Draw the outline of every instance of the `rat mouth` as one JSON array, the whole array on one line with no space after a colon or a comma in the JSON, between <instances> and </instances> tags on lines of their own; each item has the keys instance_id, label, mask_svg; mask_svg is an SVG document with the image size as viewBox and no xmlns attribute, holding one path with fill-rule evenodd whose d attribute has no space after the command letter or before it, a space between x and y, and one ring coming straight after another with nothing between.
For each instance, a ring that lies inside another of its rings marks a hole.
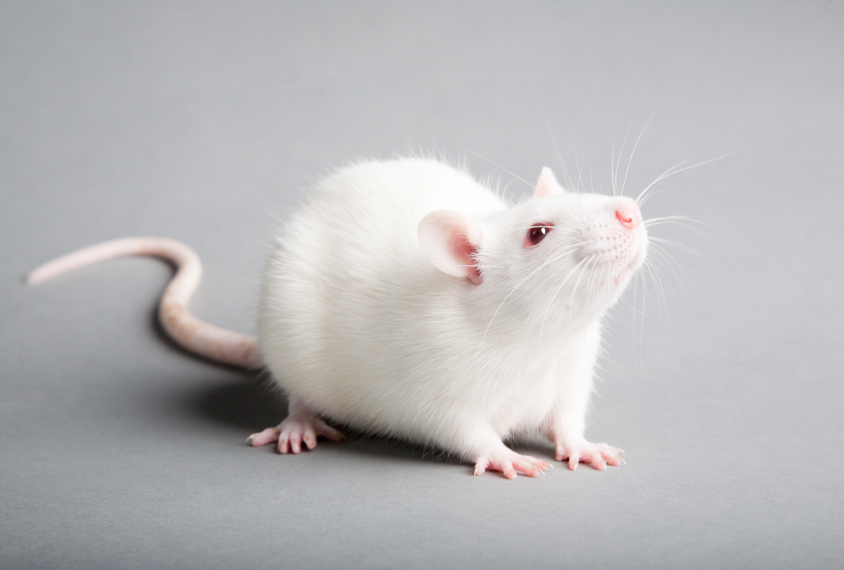
<instances>
[{"instance_id":1,"label":"rat mouth","mask_svg":"<svg viewBox=\"0 0 844 570\"><path fill-rule=\"evenodd\" d=\"M602 281L612 288L624 285L626 281L638 268L638 260L634 258L625 264L623 260L613 259L605 260L601 269L597 270L603 273Z\"/></svg>"},{"instance_id":2,"label":"rat mouth","mask_svg":"<svg viewBox=\"0 0 844 570\"><path fill-rule=\"evenodd\" d=\"M640 268L644 260L644 256L640 257L637 253L628 263L627 262L621 270L617 272L613 280L614 285L621 285L623 280L628 278Z\"/></svg>"},{"instance_id":3,"label":"rat mouth","mask_svg":"<svg viewBox=\"0 0 844 570\"><path fill-rule=\"evenodd\" d=\"M621 272L622 274L627 273L632 273L639 269L640 264L640 260L636 258L632 259Z\"/></svg>"},{"instance_id":4,"label":"rat mouth","mask_svg":"<svg viewBox=\"0 0 844 570\"><path fill-rule=\"evenodd\" d=\"M627 266L615 275L611 280L612 286L617 287L623 285L623 284L631 274L631 266Z\"/></svg>"}]
</instances>

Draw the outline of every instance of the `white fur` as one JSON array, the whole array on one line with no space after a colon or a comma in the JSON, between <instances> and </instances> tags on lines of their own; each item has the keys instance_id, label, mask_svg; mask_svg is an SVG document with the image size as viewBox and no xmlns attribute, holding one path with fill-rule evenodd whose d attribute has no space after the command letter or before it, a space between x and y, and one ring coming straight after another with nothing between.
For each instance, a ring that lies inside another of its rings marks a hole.
<instances>
[{"instance_id":1,"label":"white fur","mask_svg":"<svg viewBox=\"0 0 844 570\"><path fill-rule=\"evenodd\" d=\"M319 184L306 204L296 211L277 240L264 272L259 317L259 339L264 361L281 387L316 412L357 428L436 446L470 461L500 451L503 437L541 433L575 448L581 441L600 336L601 318L619 296L644 259L648 241L643 223L630 231L615 218L618 207L637 208L631 199L565 192L544 168L535 196L511 207L466 173L434 160L407 159L382 162L368 162L345 167ZM480 284L436 268L436 255L422 250L417 233L422 219L436 211L446 211L468 221L473 238ZM547 223L555 226L540 244L528 247L525 237L530 226Z\"/></svg>"}]
</instances>

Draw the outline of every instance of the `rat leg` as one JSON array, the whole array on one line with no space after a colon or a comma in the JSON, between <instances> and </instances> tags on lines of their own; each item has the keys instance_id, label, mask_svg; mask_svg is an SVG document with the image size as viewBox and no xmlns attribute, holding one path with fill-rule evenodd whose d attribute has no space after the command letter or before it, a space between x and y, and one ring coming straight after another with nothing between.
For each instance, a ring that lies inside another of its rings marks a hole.
<instances>
[{"instance_id":1,"label":"rat leg","mask_svg":"<svg viewBox=\"0 0 844 570\"><path fill-rule=\"evenodd\" d=\"M623 460L619 454L624 452L619 448L611 446L605 443L591 443L584 438L585 424L585 418L588 406L589 390L591 382L579 387L569 386L550 415L546 430L547 437L554 443L556 454L556 460L561 461L568 460L569 469L575 470L579 462L590 463L594 469L605 470L608 464L614 466L620 465Z\"/></svg>"},{"instance_id":2,"label":"rat leg","mask_svg":"<svg viewBox=\"0 0 844 570\"><path fill-rule=\"evenodd\" d=\"M593 371L600 341L599 331L595 329L568 353L555 373L559 378L559 392L554 406L543 425L543 431L554 444L558 462L567 460L569 469L573 470L577 468L579 462L590 463L594 469L605 470L607 465L618 466L623 461L619 454L623 453L621 449L602 443L591 443L584 438L586 418L593 381Z\"/></svg>"},{"instance_id":3,"label":"rat leg","mask_svg":"<svg viewBox=\"0 0 844 570\"><path fill-rule=\"evenodd\" d=\"M289 452L296 454L301 451L303 442L308 449L315 449L319 435L338 443L346 439L342 433L328 425L314 413L300 400L294 396L290 394L288 416L277 427L269 428L251 435L247 439L247 444L257 447L271 443L278 442L277 448L280 453L285 454Z\"/></svg>"}]
</instances>

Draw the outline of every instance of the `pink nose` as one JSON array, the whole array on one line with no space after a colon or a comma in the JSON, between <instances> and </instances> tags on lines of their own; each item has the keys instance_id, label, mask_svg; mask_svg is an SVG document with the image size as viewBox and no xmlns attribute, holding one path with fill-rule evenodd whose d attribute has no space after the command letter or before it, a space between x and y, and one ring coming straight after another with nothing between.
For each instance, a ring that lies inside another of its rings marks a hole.
<instances>
[{"instance_id":1,"label":"pink nose","mask_svg":"<svg viewBox=\"0 0 844 570\"><path fill-rule=\"evenodd\" d=\"M621 205L616 210L616 217L623 226L632 229L642 223L641 215L638 208L634 205Z\"/></svg>"}]
</instances>

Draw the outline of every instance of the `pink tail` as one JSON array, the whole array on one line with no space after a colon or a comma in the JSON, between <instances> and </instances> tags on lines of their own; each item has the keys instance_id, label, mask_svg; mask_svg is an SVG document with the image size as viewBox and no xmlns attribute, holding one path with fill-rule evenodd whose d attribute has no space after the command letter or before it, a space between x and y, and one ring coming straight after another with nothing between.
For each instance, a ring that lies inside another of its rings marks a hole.
<instances>
[{"instance_id":1,"label":"pink tail","mask_svg":"<svg viewBox=\"0 0 844 570\"><path fill-rule=\"evenodd\" d=\"M159 317L162 325L171 338L186 349L213 360L232 365L248 368L264 368L263 362L256 337L221 329L197 319L187 311L187 305L201 281L202 269L199 257L192 249L174 240L152 237L136 237L113 240L78 250L40 266L28 275L27 283L36 284L68 271L117 257L133 255L145 255L163 258L175 264L177 271L162 296L159 308Z\"/></svg>"}]
</instances>

